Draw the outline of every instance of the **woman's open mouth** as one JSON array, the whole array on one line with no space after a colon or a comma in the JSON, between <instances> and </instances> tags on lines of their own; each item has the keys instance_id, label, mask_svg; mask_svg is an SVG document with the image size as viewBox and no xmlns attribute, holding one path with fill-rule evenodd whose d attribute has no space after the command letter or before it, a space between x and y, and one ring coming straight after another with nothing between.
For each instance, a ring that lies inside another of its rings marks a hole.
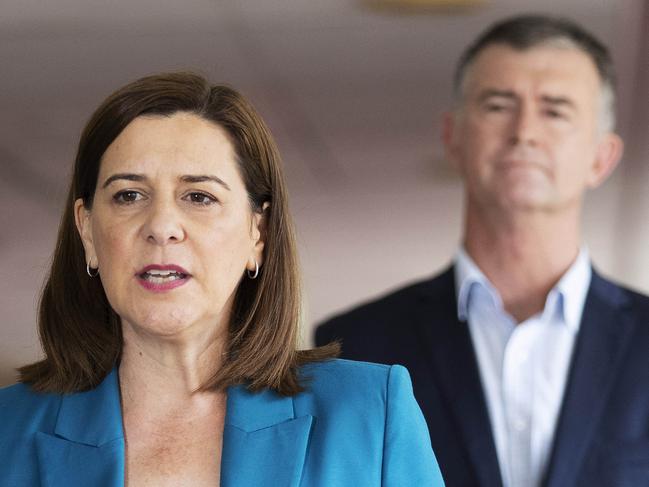
<instances>
[{"instance_id":1,"label":"woman's open mouth","mask_svg":"<svg viewBox=\"0 0 649 487\"><path fill-rule=\"evenodd\" d=\"M145 289L156 292L161 292L170 290L183 285L192 277L186 270L179 266L175 265L160 265L154 264L145 267L136 273L137 280Z\"/></svg>"}]
</instances>

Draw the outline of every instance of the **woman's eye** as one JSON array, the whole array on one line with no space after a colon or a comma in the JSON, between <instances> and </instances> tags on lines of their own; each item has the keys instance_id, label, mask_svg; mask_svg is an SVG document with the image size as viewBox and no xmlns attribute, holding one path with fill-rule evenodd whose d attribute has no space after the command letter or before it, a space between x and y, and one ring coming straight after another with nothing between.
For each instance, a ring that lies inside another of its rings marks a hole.
<instances>
[{"instance_id":1,"label":"woman's eye","mask_svg":"<svg viewBox=\"0 0 649 487\"><path fill-rule=\"evenodd\" d=\"M121 191L114 195L113 198L117 203L122 204L129 204L139 200L143 198L142 194L136 191L127 190L125 191Z\"/></svg>"},{"instance_id":2,"label":"woman's eye","mask_svg":"<svg viewBox=\"0 0 649 487\"><path fill-rule=\"evenodd\" d=\"M198 192L193 192L188 194L187 198L188 198L190 202L195 203L201 205L210 205L217 202L216 198L206 194Z\"/></svg>"}]
</instances>

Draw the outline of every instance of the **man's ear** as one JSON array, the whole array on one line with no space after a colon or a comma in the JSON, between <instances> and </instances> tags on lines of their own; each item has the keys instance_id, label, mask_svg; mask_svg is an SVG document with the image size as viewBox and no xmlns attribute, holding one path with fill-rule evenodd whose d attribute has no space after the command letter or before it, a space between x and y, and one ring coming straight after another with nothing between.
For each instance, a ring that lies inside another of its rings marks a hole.
<instances>
[{"instance_id":1,"label":"man's ear","mask_svg":"<svg viewBox=\"0 0 649 487\"><path fill-rule=\"evenodd\" d=\"M267 227L270 204L269 202L264 202L260 211L253 212L252 228L253 236L255 240L252 257L256 260L259 266L262 266L264 254L263 252L267 233ZM254 260L250 258L247 267L251 272L254 272L255 268Z\"/></svg>"},{"instance_id":2,"label":"man's ear","mask_svg":"<svg viewBox=\"0 0 649 487\"><path fill-rule=\"evenodd\" d=\"M612 132L604 135L601 139L598 145L587 183L589 188L595 188L602 184L610 175L618 164L623 154L624 144L620 136Z\"/></svg>"},{"instance_id":3,"label":"man's ear","mask_svg":"<svg viewBox=\"0 0 649 487\"><path fill-rule=\"evenodd\" d=\"M91 267L98 267L98 263L92 236L91 211L86 208L82 199L77 199L74 204L74 214L76 227L83 244L85 253L86 261Z\"/></svg>"}]
</instances>

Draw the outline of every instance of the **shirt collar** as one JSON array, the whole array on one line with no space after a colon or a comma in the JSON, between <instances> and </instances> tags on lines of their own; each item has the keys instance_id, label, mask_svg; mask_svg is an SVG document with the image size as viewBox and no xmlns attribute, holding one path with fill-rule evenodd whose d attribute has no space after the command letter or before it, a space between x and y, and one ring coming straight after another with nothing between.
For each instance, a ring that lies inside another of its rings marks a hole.
<instances>
[{"instance_id":1,"label":"shirt collar","mask_svg":"<svg viewBox=\"0 0 649 487\"><path fill-rule=\"evenodd\" d=\"M462 321L468 320L468 311L471 289L475 286L481 286L497 303L500 299L499 294L486 277L467 253L462 246L456 254L454 269L456 294L458 310L458 318Z\"/></svg>"},{"instance_id":2,"label":"shirt collar","mask_svg":"<svg viewBox=\"0 0 649 487\"><path fill-rule=\"evenodd\" d=\"M556 303L567 327L574 333L578 331L586 297L590 284L592 274L589 253L586 247L582 247L574 262L551 291L546 302L546 308L551 304ZM456 254L454 269L458 319L462 321L467 321L472 288L479 285L490 295L495 304L502 308L502 303L499 293L466 252L462 246Z\"/></svg>"},{"instance_id":3,"label":"shirt collar","mask_svg":"<svg viewBox=\"0 0 649 487\"><path fill-rule=\"evenodd\" d=\"M579 330L582 314L592 275L589 253L586 247L582 247L577 257L571 266L558 282L554 288L562 295L563 311L564 320L569 329L575 333Z\"/></svg>"}]
</instances>

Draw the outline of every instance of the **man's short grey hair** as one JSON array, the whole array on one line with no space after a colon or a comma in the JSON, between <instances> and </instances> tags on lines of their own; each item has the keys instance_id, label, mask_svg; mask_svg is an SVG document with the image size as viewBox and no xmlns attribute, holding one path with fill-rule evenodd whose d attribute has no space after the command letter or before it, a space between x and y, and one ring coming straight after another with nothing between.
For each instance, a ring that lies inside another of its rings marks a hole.
<instances>
[{"instance_id":1,"label":"man's short grey hair","mask_svg":"<svg viewBox=\"0 0 649 487\"><path fill-rule=\"evenodd\" d=\"M495 44L502 44L521 51L543 46L562 46L575 48L583 52L593 61L601 80L601 128L605 131L612 131L615 126L615 98L616 77L613 62L607 47L593 35L573 21L565 18L542 15L523 15L509 18L494 24L484 32L464 51L456 67L454 79L454 88L456 99L461 101L465 78L469 67L480 53L486 48Z\"/></svg>"}]
</instances>

